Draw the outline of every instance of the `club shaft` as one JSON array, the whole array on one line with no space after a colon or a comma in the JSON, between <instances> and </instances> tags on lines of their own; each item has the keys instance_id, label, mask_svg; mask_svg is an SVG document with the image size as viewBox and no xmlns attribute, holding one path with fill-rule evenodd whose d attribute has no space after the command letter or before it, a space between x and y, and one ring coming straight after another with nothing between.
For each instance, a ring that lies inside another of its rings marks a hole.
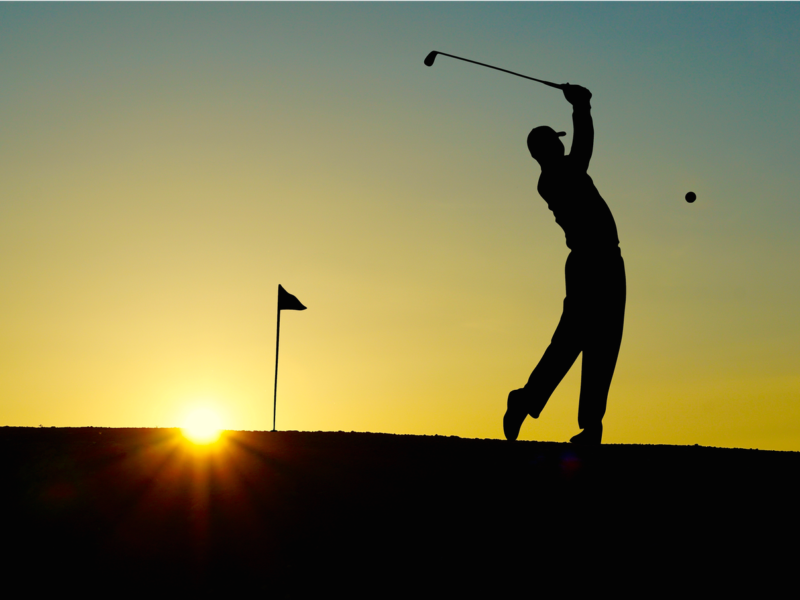
<instances>
[{"instance_id":1,"label":"club shaft","mask_svg":"<svg viewBox=\"0 0 800 600\"><path fill-rule=\"evenodd\" d=\"M437 52L438 54L479 65L514 75L523 78L535 81L557 89L563 89L563 85L554 83L531 77L505 69L494 66L465 58L442 52Z\"/></svg>"}]
</instances>

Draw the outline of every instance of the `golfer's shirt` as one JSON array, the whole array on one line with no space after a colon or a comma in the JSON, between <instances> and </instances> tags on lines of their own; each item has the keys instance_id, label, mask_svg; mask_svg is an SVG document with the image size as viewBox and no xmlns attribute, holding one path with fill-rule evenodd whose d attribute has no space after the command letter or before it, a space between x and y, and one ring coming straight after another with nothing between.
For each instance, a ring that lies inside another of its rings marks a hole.
<instances>
[{"instance_id":1,"label":"golfer's shirt","mask_svg":"<svg viewBox=\"0 0 800 600\"><path fill-rule=\"evenodd\" d=\"M554 214L556 222L565 232L567 246L574 251L592 251L613 250L618 247L619 242L616 225L612 213L594 185L590 176L567 155L559 165L542 171L537 188L539 193L547 203L549 208Z\"/></svg>"}]
</instances>

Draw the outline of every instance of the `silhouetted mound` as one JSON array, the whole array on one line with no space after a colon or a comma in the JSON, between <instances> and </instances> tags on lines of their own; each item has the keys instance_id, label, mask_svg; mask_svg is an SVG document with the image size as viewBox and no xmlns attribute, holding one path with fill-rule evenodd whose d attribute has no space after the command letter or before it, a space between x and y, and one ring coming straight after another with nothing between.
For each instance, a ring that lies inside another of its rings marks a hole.
<instances>
[{"instance_id":1,"label":"silhouetted mound","mask_svg":"<svg viewBox=\"0 0 800 600\"><path fill-rule=\"evenodd\" d=\"M768 586L794 574L798 528L796 485L800 454L693 447L608 445L586 450L562 444L357 433L231 432L220 442L203 450L185 441L176 429L57 429L1 428L4 546L15 554L6 572L24 578L31 590L46 586L103 591L113 596L130 591L264 592L271 597L302 597L341 589L351 596L442 595L489 593L494 598L511 589L535 596L555 588L570 594L581 589L650 597L671 586L707 595L740 590L749 582L757 583L762 598Z\"/></svg>"}]
</instances>

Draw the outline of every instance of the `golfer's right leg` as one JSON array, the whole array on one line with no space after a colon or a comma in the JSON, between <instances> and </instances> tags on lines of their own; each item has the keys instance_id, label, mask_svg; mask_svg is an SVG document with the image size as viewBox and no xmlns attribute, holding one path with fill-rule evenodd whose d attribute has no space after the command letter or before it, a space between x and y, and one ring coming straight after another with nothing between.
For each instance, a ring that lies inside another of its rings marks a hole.
<instances>
[{"instance_id":1,"label":"golfer's right leg","mask_svg":"<svg viewBox=\"0 0 800 600\"><path fill-rule=\"evenodd\" d=\"M537 418L558 385L574 363L581 351L581 332L578 321L578 316L570 307L570 302L565 298L563 312L559 323L548 347L523 388L513 391L509 394L507 409L503 419L504 433L508 440L516 440L523 422L527 415Z\"/></svg>"}]
</instances>

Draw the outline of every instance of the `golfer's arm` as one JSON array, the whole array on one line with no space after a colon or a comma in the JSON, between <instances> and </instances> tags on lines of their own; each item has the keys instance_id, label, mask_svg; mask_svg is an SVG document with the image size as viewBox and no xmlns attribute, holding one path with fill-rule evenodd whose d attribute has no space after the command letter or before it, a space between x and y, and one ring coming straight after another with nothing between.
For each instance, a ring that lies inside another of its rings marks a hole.
<instances>
[{"instance_id":1,"label":"golfer's arm","mask_svg":"<svg viewBox=\"0 0 800 600\"><path fill-rule=\"evenodd\" d=\"M584 170L588 170L589 163L592 155L594 135L593 123L590 107L588 103L584 106L573 106L573 140L570 155L573 160Z\"/></svg>"}]
</instances>

